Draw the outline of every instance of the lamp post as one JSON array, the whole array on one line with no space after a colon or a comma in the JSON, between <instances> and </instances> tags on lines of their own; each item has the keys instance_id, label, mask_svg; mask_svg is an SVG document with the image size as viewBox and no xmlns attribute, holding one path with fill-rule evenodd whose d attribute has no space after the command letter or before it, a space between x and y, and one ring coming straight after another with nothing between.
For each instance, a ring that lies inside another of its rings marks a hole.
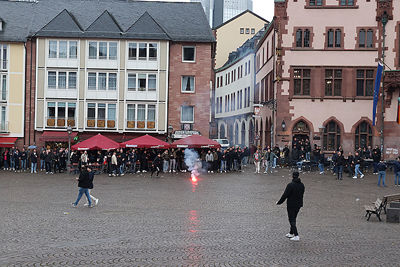
<instances>
[{"instance_id":1,"label":"lamp post","mask_svg":"<svg viewBox=\"0 0 400 267\"><path fill-rule=\"evenodd\" d=\"M282 130L283 131L285 131L286 127L286 124L284 120L283 120L281 124Z\"/></svg>"},{"instance_id":2,"label":"lamp post","mask_svg":"<svg viewBox=\"0 0 400 267\"><path fill-rule=\"evenodd\" d=\"M72 128L69 124L67 128L68 138L68 146L67 163L67 170L69 174L70 172L70 162L71 146L71 140Z\"/></svg>"},{"instance_id":3,"label":"lamp post","mask_svg":"<svg viewBox=\"0 0 400 267\"><path fill-rule=\"evenodd\" d=\"M382 78L382 85L381 83L382 91L382 95L381 100L382 98L381 116L380 143L382 156L384 156L384 120L385 106L384 108L385 100L384 90L385 70L385 48L386 30L386 26L389 18L387 12L385 11L382 16L381 20L383 29L383 33L382 52L382 61L383 65Z\"/></svg>"}]
</instances>

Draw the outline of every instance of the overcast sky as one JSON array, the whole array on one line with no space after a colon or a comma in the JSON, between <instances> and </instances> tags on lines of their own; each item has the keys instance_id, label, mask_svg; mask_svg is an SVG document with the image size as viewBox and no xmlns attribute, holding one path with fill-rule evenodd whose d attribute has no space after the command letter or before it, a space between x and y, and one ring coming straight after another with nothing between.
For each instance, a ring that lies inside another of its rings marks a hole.
<instances>
[{"instance_id":1,"label":"overcast sky","mask_svg":"<svg viewBox=\"0 0 400 267\"><path fill-rule=\"evenodd\" d=\"M273 17L273 9L274 5L273 4L274 0L253 0L253 12L263 17L269 21L271 21ZM184 2L189 2L189 0L162 0L165 1ZM149 1L153 1L151 0L146 0Z\"/></svg>"}]
</instances>

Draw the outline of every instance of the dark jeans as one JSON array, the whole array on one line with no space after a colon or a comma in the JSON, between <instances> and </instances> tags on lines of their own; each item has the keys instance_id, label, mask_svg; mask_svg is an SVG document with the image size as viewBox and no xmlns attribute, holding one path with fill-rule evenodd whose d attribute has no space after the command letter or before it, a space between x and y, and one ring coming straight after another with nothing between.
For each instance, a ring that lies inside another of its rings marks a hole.
<instances>
[{"instance_id":1,"label":"dark jeans","mask_svg":"<svg viewBox=\"0 0 400 267\"><path fill-rule=\"evenodd\" d=\"M343 174L343 167L341 164L340 166L336 166L337 175L337 179L340 179L341 181Z\"/></svg>"},{"instance_id":2,"label":"dark jeans","mask_svg":"<svg viewBox=\"0 0 400 267\"><path fill-rule=\"evenodd\" d=\"M298 213L300 209L301 208L287 207L288 216L290 225L290 234L295 234L293 235L298 236L298 234L296 224L296 220Z\"/></svg>"},{"instance_id":3,"label":"dark jeans","mask_svg":"<svg viewBox=\"0 0 400 267\"><path fill-rule=\"evenodd\" d=\"M46 173L47 172L51 172L51 162L45 162Z\"/></svg>"},{"instance_id":4,"label":"dark jeans","mask_svg":"<svg viewBox=\"0 0 400 267\"><path fill-rule=\"evenodd\" d=\"M373 173L378 173L378 167L377 169L378 165L378 162L373 162Z\"/></svg>"}]
</instances>

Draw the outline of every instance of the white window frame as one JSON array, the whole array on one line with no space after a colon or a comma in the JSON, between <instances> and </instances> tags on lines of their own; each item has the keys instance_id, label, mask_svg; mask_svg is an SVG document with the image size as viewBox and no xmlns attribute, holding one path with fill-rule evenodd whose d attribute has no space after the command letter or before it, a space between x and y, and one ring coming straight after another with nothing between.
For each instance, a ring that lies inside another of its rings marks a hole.
<instances>
[{"instance_id":1,"label":"white window frame","mask_svg":"<svg viewBox=\"0 0 400 267\"><path fill-rule=\"evenodd\" d=\"M157 113L158 107L155 103L128 103L127 102L126 107L125 129L130 130L156 130L157 126L157 121L158 121L157 117ZM145 127L143 128L138 128L138 106L141 105L145 105L145 117L144 121L145 123ZM134 121L134 126L133 128L129 127L127 127L127 122L132 120L128 120L128 106L130 105L134 105L135 114ZM155 114L154 121L155 127L153 128L149 128L148 129L147 124L149 121L148 113L149 111L149 106L154 106L154 110Z\"/></svg>"},{"instance_id":2,"label":"white window frame","mask_svg":"<svg viewBox=\"0 0 400 267\"><path fill-rule=\"evenodd\" d=\"M119 50L119 45L117 41L103 41L99 40L99 41L92 40L88 40L87 43L87 58L90 60L102 60L100 61L107 60L114 61L118 60ZM106 58L100 58L99 53L100 53L99 48L99 43L106 43L107 45L107 53ZM90 55L89 50L90 52L90 43L96 43L96 56L95 58L91 58ZM115 58L110 58L110 43L116 43L116 53Z\"/></svg>"},{"instance_id":3,"label":"white window frame","mask_svg":"<svg viewBox=\"0 0 400 267\"><path fill-rule=\"evenodd\" d=\"M127 47L127 57L129 61L151 61L153 62L158 60L159 54L159 43L157 42L128 42ZM139 56L139 48L140 44L146 44L146 57L145 59L141 59ZM136 58L133 58L133 59L129 57L129 48L130 44L136 44ZM150 49L150 44L155 44L156 46L156 57L154 58L150 58L150 53L149 55Z\"/></svg>"},{"instance_id":4,"label":"white window frame","mask_svg":"<svg viewBox=\"0 0 400 267\"><path fill-rule=\"evenodd\" d=\"M50 59L59 59L63 60L72 59L78 59L79 55L79 40L63 40L53 39L49 39L47 42L47 58ZM67 54L66 58L60 58L59 54L60 50L59 45L60 41L68 42L67 43ZM57 43L56 56L57 57L50 57L50 42L54 42L53 41ZM69 45L73 42L77 43L76 44L76 57L71 57L70 51L71 45Z\"/></svg>"},{"instance_id":5,"label":"white window frame","mask_svg":"<svg viewBox=\"0 0 400 267\"><path fill-rule=\"evenodd\" d=\"M8 62L9 54L9 48L7 44L4 44L0 43L0 70L4 70L2 71L8 70L9 66ZM6 58L4 58L4 56L5 54ZM4 51L6 52L4 55ZM5 69L4 67L5 65Z\"/></svg>"},{"instance_id":6,"label":"white window frame","mask_svg":"<svg viewBox=\"0 0 400 267\"><path fill-rule=\"evenodd\" d=\"M107 103L101 102L87 102L86 104L85 117L85 129L117 129L118 127L118 103L114 102L110 103L106 102ZM95 104L95 115L94 119L95 121L95 127L91 127L87 126L87 121L89 120L88 113L88 109L90 104ZM105 126L103 127L98 127L98 120L99 120L98 116L99 104L105 104L105 116L104 121L105 119ZM107 121L112 119L108 118L109 109L109 105L115 105L115 118L113 119L115 123L115 125L113 128L107 127Z\"/></svg>"},{"instance_id":7,"label":"white window frame","mask_svg":"<svg viewBox=\"0 0 400 267\"><path fill-rule=\"evenodd\" d=\"M182 62L189 63L195 63L196 61L196 53L197 51L196 46L182 46ZM186 48L193 48L194 50L194 59L192 60L185 60L184 57L184 49Z\"/></svg>"},{"instance_id":8,"label":"white window frame","mask_svg":"<svg viewBox=\"0 0 400 267\"><path fill-rule=\"evenodd\" d=\"M47 90L77 90L78 88L79 82L78 71L57 70L50 70L48 68L46 75L46 82ZM49 81L49 72L56 72L56 87L54 88L50 88L48 83ZM66 88L59 88L59 72L65 72L66 74ZM69 88L69 73L76 73L76 79L75 88Z\"/></svg>"},{"instance_id":9,"label":"white window frame","mask_svg":"<svg viewBox=\"0 0 400 267\"><path fill-rule=\"evenodd\" d=\"M7 73L1 73L0 71L0 101L7 101L8 97L8 88L9 84L8 77ZM3 85L3 82L4 78L6 82L5 87L4 89ZM5 97L3 97L3 94L5 94Z\"/></svg>"},{"instance_id":10,"label":"white window frame","mask_svg":"<svg viewBox=\"0 0 400 267\"><path fill-rule=\"evenodd\" d=\"M117 92L118 88L118 80L119 80L117 72L106 72L100 71L102 72L96 72L88 71L86 77L86 86L87 91L91 92L98 91L104 91ZM106 89L104 90L100 90L99 87L99 74L101 73L105 73L106 75ZM96 75L96 89L89 89L89 73L95 73ZM115 74L116 76L116 88L114 89L110 89L109 86L109 74Z\"/></svg>"},{"instance_id":11,"label":"white window frame","mask_svg":"<svg viewBox=\"0 0 400 267\"><path fill-rule=\"evenodd\" d=\"M183 93L194 94L196 90L196 79L194 75L182 75L181 78L181 93ZM193 77L193 91L187 91L183 90L183 81L184 77Z\"/></svg>"},{"instance_id":12,"label":"white window frame","mask_svg":"<svg viewBox=\"0 0 400 267\"><path fill-rule=\"evenodd\" d=\"M126 88L127 92L157 92L158 90L158 77L157 73L148 73L128 72L128 75L126 75ZM146 83L145 90L141 91L140 89L139 91L139 75L146 75ZM136 82L135 89L133 90L128 88L129 84L128 82L129 80L129 75L136 75ZM156 79L156 88L151 90L149 88L149 76L151 75L155 75Z\"/></svg>"},{"instance_id":13,"label":"white window frame","mask_svg":"<svg viewBox=\"0 0 400 267\"><path fill-rule=\"evenodd\" d=\"M45 127L48 128L57 128L67 127L69 117L68 116L69 104L75 104L75 117L73 118L76 122L77 121L77 116L78 106L76 102L60 101L59 102L55 101L47 101L46 104L46 114ZM47 105L50 103L55 103L55 114L54 118L55 120L62 119L62 118L58 116L58 108L60 103L64 103L65 105L65 117L64 115L65 125L63 126L57 126L57 121L55 122L55 126L48 126L47 123L47 119L50 119L48 110L49 106ZM77 123L75 123L75 126L72 127L77 127Z\"/></svg>"},{"instance_id":14,"label":"white window frame","mask_svg":"<svg viewBox=\"0 0 400 267\"><path fill-rule=\"evenodd\" d=\"M195 118L195 110L193 105L183 105L181 107L180 121L183 125L185 123L190 124L194 124ZM182 117L183 113L183 108L184 106L187 107L192 107L193 111L193 120L191 121L183 121L182 119L183 115Z\"/></svg>"}]
</instances>

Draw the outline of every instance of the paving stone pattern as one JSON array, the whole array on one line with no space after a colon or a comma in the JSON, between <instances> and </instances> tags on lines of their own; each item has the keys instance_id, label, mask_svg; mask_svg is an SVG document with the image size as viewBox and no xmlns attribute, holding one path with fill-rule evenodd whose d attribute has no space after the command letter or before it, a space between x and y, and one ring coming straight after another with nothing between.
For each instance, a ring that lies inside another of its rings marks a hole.
<instances>
[{"instance_id":1,"label":"paving stone pattern","mask_svg":"<svg viewBox=\"0 0 400 267\"><path fill-rule=\"evenodd\" d=\"M72 175L62 174L52 175L0 172L0 266L252 266L394 266L399 263L400 225L380 222L373 216L369 222L365 220L363 205L375 201L378 196L400 192L400 187L393 187L393 174L387 176L388 188L378 188L376 176L370 175L361 180L348 178L338 182L332 175L320 176L316 173L303 173L301 177L306 186L305 205L299 214L298 227L301 240L297 242L289 241L285 236L289 228L285 205L279 206L275 204L289 179L289 171L281 169L272 175L254 174L250 167L244 173L202 175L196 186L189 180L189 174L163 174L161 178L150 178L150 174L132 175L121 177L96 176L93 194L100 199L99 205L91 209L83 206L86 201L83 197L77 209L70 206L77 196L77 186Z\"/></svg>"}]
</instances>

